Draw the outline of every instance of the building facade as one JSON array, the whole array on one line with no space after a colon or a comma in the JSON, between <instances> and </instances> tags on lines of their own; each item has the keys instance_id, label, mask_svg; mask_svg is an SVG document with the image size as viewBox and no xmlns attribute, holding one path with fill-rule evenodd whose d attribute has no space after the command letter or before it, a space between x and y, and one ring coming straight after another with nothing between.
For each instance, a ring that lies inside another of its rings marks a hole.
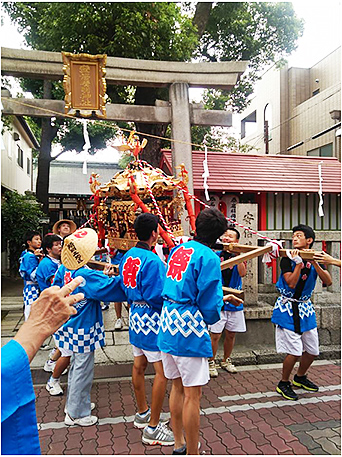
<instances>
[{"instance_id":1,"label":"building facade","mask_svg":"<svg viewBox=\"0 0 342 457\"><path fill-rule=\"evenodd\" d=\"M20 117L13 116L10 128L3 131L1 145L1 182L2 192L6 190L12 191L16 191L20 194L33 190L33 183L32 150L40 148L38 143L29 127L24 119Z\"/></svg>"},{"instance_id":2,"label":"building facade","mask_svg":"<svg viewBox=\"0 0 342 457\"><path fill-rule=\"evenodd\" d=\"M251 103L245 111L240 114L242 143L246 143L255 147L259 153L274 154L289 154L311 156L336 157L341 161L341 132L340 128L341 116L341 49L340 47L310 68L285 67L278 69L274 66L267 70L255 86L254 96Z\"/></svg>"},{"instance_id":3,"label":"building facade","mask_svg":"<svg viewBox=\"0 0 342 457\"><path fill-rule=\"evenodd\" d=\"M3 196L5 192L11 192L15 191L20 194L24 195L26 191L33 191L33 170L32 151L39 148L39 144L33 134L25 120L21 117L17 116L12 116L8 128L3 126L3 130L1 136L1 193ZM2 273L8 272L9 262L6 240L2 238L1 243L1 269Z\"/></svg>"}]
</instances>

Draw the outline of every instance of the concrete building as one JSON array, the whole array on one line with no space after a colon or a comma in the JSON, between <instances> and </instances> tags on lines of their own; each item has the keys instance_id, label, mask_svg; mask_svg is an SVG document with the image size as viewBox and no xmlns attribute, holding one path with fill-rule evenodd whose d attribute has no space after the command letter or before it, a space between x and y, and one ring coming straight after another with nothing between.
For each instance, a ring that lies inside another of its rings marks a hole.
<instances>
[{"instance_id":1,"label":"concrete building","mask_svg":"<svg viewBox=\"0 0 342 457\"><path fill-rule=\"evenodd\" d=\"M255 146L259 153L278 154L292 154L304 156L336 157L341 161L341 132L340 128L341 116L341 46L310 68L284 67L278 70L275 65L265 72L261 79L256 85L253 99L247 109L241 113L241 132L242 142Z\"/></svg>"},{"instance_id":2,"label":"concrete building","mask_svg":"<svg viewBox=\"0 0 342 457\"><path fill-rule=\"evenodd\" d=\"M2 135L1 148L1 189L3 193L6 190L15 191L23 195L27 191L32 191L33 187L32 164L32 149L39 149L39 144L33 134L25 120L21 117L13 116L11 123L10 129L5 129Z\"/></svg>"},{"instance_id":3,"label":"concrete building","mask_svg":"<svg viewBox=\"0 0 342 457\"><path fill-rule=\"evenodd\" d=\"M25 120L19 116L12 116L10 123L9 128L3 128L3 132L1 135L1 195L5 192L16 191L20 194L25 194L26 191L32 191L33 187L33 176L32 149L38 149L39 145L36 139ZM9 262L6 239L2 238L1 243L1 269L2 273L6 273L9 267Z\"/></svg>"}]
</instances>

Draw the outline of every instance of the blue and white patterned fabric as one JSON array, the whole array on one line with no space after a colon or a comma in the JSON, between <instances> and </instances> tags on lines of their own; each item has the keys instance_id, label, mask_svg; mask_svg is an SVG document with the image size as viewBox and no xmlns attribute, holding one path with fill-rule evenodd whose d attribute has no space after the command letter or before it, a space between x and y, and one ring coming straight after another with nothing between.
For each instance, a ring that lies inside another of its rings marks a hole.
<instances>
[{"instance_id":1,"label":"blue and white patterned fabric","mask_svg":"<svg viewBox=\"0 0 342 457\"><path fill-rule=\"evenodd\" d=\"M314 290L317 278L317 273L314 267L310 264L310 272L307 276L303 290L300 296L297 300L293 299L295 289L291 289L288 285L282 273L276 285L281 295L277 300L275 304L271 321L283 328L290 330L295 331L293 313L293 304L294 302L298 303L299 316L300 320L300 329L301 333L308 331L317 327L315 311L311 300L311 296ZM291 261L292 272L296 266L295 262Z\"/></svg>"},{"instance_id":2,"label":"blue and white patterned fabric","mask_svg":"<svg viewBox=\"0 0 342 457\"><path fill-rule=\"evenodd\" d=\"M122 287L126 294L127 300L130 305L129 320L129 340L131 344L141 349L149 351L159 351L157 340L160 323L160 312L163 304L162 293L165 277L165 266L161 260L155 253L151 252L147 244L142 242L138 242L136 247L129 250L122 259L119 267Z\"/></svg>"},{"instance_id":3,"label":"blue and white patterned fabric","mask_svg":"<svg viewBox=\"0 0 342 457\"><path fill-rule=\"evenodd\" d=\"M125 297L120 285L120 278L116 277L110 278L101 272L92 270L87 267L83 267L77 270L68 270L62 264L56 273L53 285L57 285L61 287L69 282L77 276L83 277L84 281L72 294L82 292L85 298L74 305L78 313L72 316L54 335L58 347L81 353L91 352L105 345L105 335L100 301L123 301Z\"/></svg>"},{"instance_id":4,"label":"blue and white patterned fabric","mask_svg":"<svg viewBox=\"0 0 342 457\"><path fill-rule=\"evenodd\" d=\"M191 357L209 357L213 356L210 337L207 326L213 324L219 320L223 297L220 263L218 256L208 247L196 241L190 241L173 248L168 259L166 277L163 293L164 301L161 317L161 324L158 339L158 344L161 351L178 356Z\"/></svg>"},{"instance_id":5,"label":"blue and white patterned fabric","mask_svg":"<svg viewBox=\"0 0 342 457\"><path fill-rule=\"evenodd\" d=\"M45 256L41 261L38 266L36 273L36 278L39 286L40 292L51 286L56 272L60 264L60 261L49 256Z\"/></svg>"},{"instance_id":6,"label":"blue and white patterned fabric","mask_svg":"<svg viewBox=\"0 0 342 457\"><path fill-rule=\"evenodd\" d=\"M34 300L38 298L40 292L38 284L36 277L37 268L39 264L39 260L37 256L36 257L32 251L26 250L21 255L20 260L19 272L24 281L23 295L24 301L24 306L31 306Z\"/></svg>"},{"instance_id":7,"label":"blue and white patterned fabric","mask_svg":"<svg viewBox=\"0 0 342 457\"><path fill-rule=\"evenodd\" d=\"M238 270L238 265L234 265L231 271L230 279L228 283L225 283L224 279L224 275L222 271L222 282L225 287L229 287L237 290L241 290L242 288L242 280ZM234 312L243 310L243 303L238 306L234 306L229 302L224 302L224 305L223 310L227 311L231 311ZM219 251L215 253L220 257L220 261L223 262L222 261L226 260L225 256L223 255L227 253L227 251L223 251L219 252ZM229 258L228 256L227 259Z\"/></svg>"}]
</instances>

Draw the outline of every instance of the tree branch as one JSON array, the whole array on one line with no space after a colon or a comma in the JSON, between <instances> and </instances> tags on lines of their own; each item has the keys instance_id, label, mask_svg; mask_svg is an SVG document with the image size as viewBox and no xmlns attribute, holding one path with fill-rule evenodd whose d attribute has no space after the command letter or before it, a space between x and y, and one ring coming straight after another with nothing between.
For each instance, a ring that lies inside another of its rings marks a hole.
<instances>
[{"instance_id":1,"label":"tree branch","mask_svg":"<svg viewBox=\"0 0 342 457\"><path fill-rule=\"evenodd\" d=\"M209 18L213 3L214 2L197 2L196 9L192 22L197 28L197 32L199 39L202 36L206 28Z\"/></svg>"}]
</instances>

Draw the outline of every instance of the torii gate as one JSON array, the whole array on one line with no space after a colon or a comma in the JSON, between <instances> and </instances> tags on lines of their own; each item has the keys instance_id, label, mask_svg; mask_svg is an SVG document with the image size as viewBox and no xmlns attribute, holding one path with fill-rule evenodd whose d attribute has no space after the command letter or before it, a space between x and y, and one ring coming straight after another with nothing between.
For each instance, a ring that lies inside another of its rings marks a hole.
<instances>
[{"instance_id":1,"label":"torii gate","mask_svg":"<svg viewBox=\"0 0 342 457\"><path fill-rule=\"evenodd\" d=\"M164 61L154 61L135 59L107 57L106 74L106 83L116 85L128 85L158 87L169 87L169 102L156 102L156 106L113 104L106 104L106 120L121 121L132 121L153 124L172 124L172 138L180 142L172 142L172 157L173 167L180 163L184 163L189 175L189 191L193 193L192 154L190 125L221 126L228 127L232 126L232 114L226 111L218 110L205 110L199 105L189 103L189 87L231 90L247 67L248 62L241 61L206 63L196 63ZM1 48L1 71L3 75L48 80L57 80L64 79L62 53L55 52ZM64 117L64 100L30 99L20 99L21 103L26 103L31 106L25 106L8 97L2 97L3 113L22 116L51 117L47 110L59 113L52 116ZM174 176L177 170L173 169Z\"/></svg>"}]
</instances>

